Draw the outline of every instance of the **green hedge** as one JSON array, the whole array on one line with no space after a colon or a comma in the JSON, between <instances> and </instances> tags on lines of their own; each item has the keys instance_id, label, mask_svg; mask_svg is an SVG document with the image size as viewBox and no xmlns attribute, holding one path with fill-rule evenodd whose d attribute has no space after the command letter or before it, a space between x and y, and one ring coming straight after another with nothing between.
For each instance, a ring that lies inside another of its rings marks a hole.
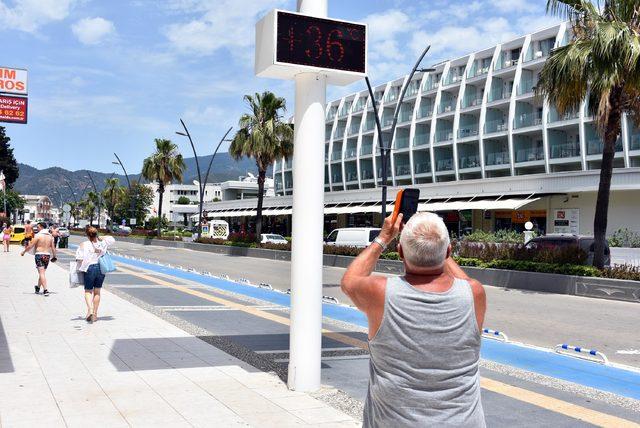
<instances>
[{"instance_id":1,"label":"green hedge","mask_svg":"<svg viewBox=\"0 0 640 428\"><path fill-rule=\"evenodd\" d=\"M546 273L562 274L566 275L596 277L603 276L601 271L592 266L576 265L538 262L517 260L494 260L485 262L479 259L454 257L457 263L462 266L510 270Z\"/></svg>"}]
</instances>

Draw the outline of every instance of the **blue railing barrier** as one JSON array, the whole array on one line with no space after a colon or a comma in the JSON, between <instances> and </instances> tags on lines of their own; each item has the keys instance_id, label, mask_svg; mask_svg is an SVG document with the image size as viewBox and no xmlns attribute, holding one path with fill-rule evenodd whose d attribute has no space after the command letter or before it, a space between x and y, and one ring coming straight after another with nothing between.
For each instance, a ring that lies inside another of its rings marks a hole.
<instances>
[{"instance_id":1,"label":"blue railing barrier","mask_svg":"<svg viewBox=\"0 0 640 428\"><path fill-rule=\"evenodd\" d=\"M558 344L555 348L555 352L561 354L596 362L607 365L609 364L608 358L602 352L592 349L584 349L583 347L575 346L567 344Z\"/></svg>"}]
</instances>

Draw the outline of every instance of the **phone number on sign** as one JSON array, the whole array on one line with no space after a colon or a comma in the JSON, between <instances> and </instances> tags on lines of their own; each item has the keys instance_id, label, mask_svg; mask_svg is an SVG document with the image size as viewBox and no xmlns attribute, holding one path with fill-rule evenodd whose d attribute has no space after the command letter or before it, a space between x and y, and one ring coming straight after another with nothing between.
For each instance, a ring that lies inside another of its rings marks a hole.
<instances>
[{"instance_id":1,"label":"phone number on sign","mask_svg":"<svg viewBox=\"0 0 640 428\"><path fill-rule=\"evenodd\" d=\"M27 100L25 99L9 97L0 97L0 121L11 122L26 123L27 119Z\"/></svg>"}]
</instances>

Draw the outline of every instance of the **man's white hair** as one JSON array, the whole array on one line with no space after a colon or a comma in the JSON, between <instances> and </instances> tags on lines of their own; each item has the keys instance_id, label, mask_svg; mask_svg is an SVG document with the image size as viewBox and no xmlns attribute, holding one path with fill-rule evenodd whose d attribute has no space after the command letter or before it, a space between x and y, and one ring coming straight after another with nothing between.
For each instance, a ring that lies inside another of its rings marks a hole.
<instances>
[{"instance_id":1,"label":"man's white hair","mask_svg":"<svg viewBox=\"0 0 640 428\"><path fill-rule=\"evenodd\" d=\"M437 268L442 266L447 256L447 251L450 244L449 233L443 221L438 215L428 212L421 212L412 216L409 221L405 224L400 237L400 242L403 252L404 259L411 265L418 268Z\"/></svg>"}]
</instances>

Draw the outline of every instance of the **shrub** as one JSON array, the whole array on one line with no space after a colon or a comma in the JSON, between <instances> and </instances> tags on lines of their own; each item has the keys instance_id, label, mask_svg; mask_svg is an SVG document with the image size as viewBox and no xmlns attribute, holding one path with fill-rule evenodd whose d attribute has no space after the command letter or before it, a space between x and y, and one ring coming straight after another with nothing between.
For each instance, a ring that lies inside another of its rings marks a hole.
<instances>
[{"instance_id":1,"label":"shrub","mask_svg":"<svg viewBox=\"0 0 640 428\"><path fill-rule=\"evenodd\" d=\"M260 247L265 249L276 250L287 251L291 251L291 243L290 241L286 244L279 244L269 243L261 244Z\"/></svg>"},{"instance_id":2,"label":"shrub","mask_svg":"<svg viewBox=\"0 0 640 428\"><path fill-rule=\"evenodd\" d=\"M236 232L229 234L228 240L232 242L248 243L252 243L256 241L256 235L252 233L234 233Z\"/></svg>"},{"instance_id":3,"label":"shrub","mask_svg":"<svg viewBox=\"0 0 640 428\"><path fill-rule=\"evenodd\" d=\"M496 260L513 260L578 265L584 264L587 259L587 254L577 246L571 246L554 249L542 249L528 248L524 245L485 243L461 241L456 247L453 255L464 258L472 258L479 259L484 262Z\"/></svg>"},{"instance_id":4,"label":"shrub","mask_svg":"<svg viewBox=\"0 0 640 428\"><path fill-rule=\"evenodd\" d=\"M610 247L621 247L640 248L640 234L633 231L627 228L622 228L617 230L609 237L608 242Z\"/></svg>"},{"instance_id":5,"label":"shrub","mask_svg":"<svg viewBox=\"0 0 640 428\"><path fill-rule=\"evenodd\" d=\"M400 256L398 252L393 251L389 251L389 252L382 253L381 257L379 258L386 260L400 260Z\"/></svg>"},{"instance_id":6,"label":"shrub","mask_svg":"<svg viewBox=\"0 0 640 428\"><path fill-rule=\"evenodd\" d=\"M616 279L627 280L640 281L640 267L632 265L625 264L623 265L618 265L608 268L603 269L601 273L603 277Z\"/></svg>"},{"instance_id":7,"label":"shrub","mask_svg":"<svg viewBox=\"0 0 640 428\"><path fill-rule=\"evenodd\" d=\"M219 238L200 237L196 242L205 244L224 245L229 241Z\"/></svg>"},{"instance_id":8,"label":"shrub","mask_svg":"<svg viewBox=\"0 0 640 428\"><path fill-rule=\"evenodd\" d=\"M495 232L487 232L480 230L476 230L469 234L463 237L463 241L485 243L507 243L518 244L523 242L523 234L516 231L502 229Z\"/></svg>"},{"instance_id":9,"label":"shrub","mask_svg":"<svg viewBox=\"0 0 640 428\"><path fill-rule=\"evenodd\" d=\"M457 262L462 266L498 269L546 273L552 273L568 275L596 277L601 275L599 270L591 266L578 265L554 263L549 263L521 260L514 260L504 259L500 260L484 261L474 258L470 258L454 257Z\"/></svg>"},{"instance_id":10,"label":"shrub","mask_svg":"<svg viewBox=\"0 0 640 428\"><path fill-rule=\"evenodd\" d=\"M338 246L324 245L323 253L326 255L330 255L353 256L358 256L362 249L355 247L342 246Z\"/></svg>"},{"instance_id":11,"label":"shrub","mask_svg":"<svg viewBox=\"0 0 640 428\"><path fill-rule=\"evenodd\" d=\"M157 229L158 227L158 222L159 220L157 216L153 217L151 217L146 221L145 226L146 228L151 229ZM167 218L163 215L161 224L161 228L165 228L168 227L168 222Z\"/></svg>"}]
</instances>

